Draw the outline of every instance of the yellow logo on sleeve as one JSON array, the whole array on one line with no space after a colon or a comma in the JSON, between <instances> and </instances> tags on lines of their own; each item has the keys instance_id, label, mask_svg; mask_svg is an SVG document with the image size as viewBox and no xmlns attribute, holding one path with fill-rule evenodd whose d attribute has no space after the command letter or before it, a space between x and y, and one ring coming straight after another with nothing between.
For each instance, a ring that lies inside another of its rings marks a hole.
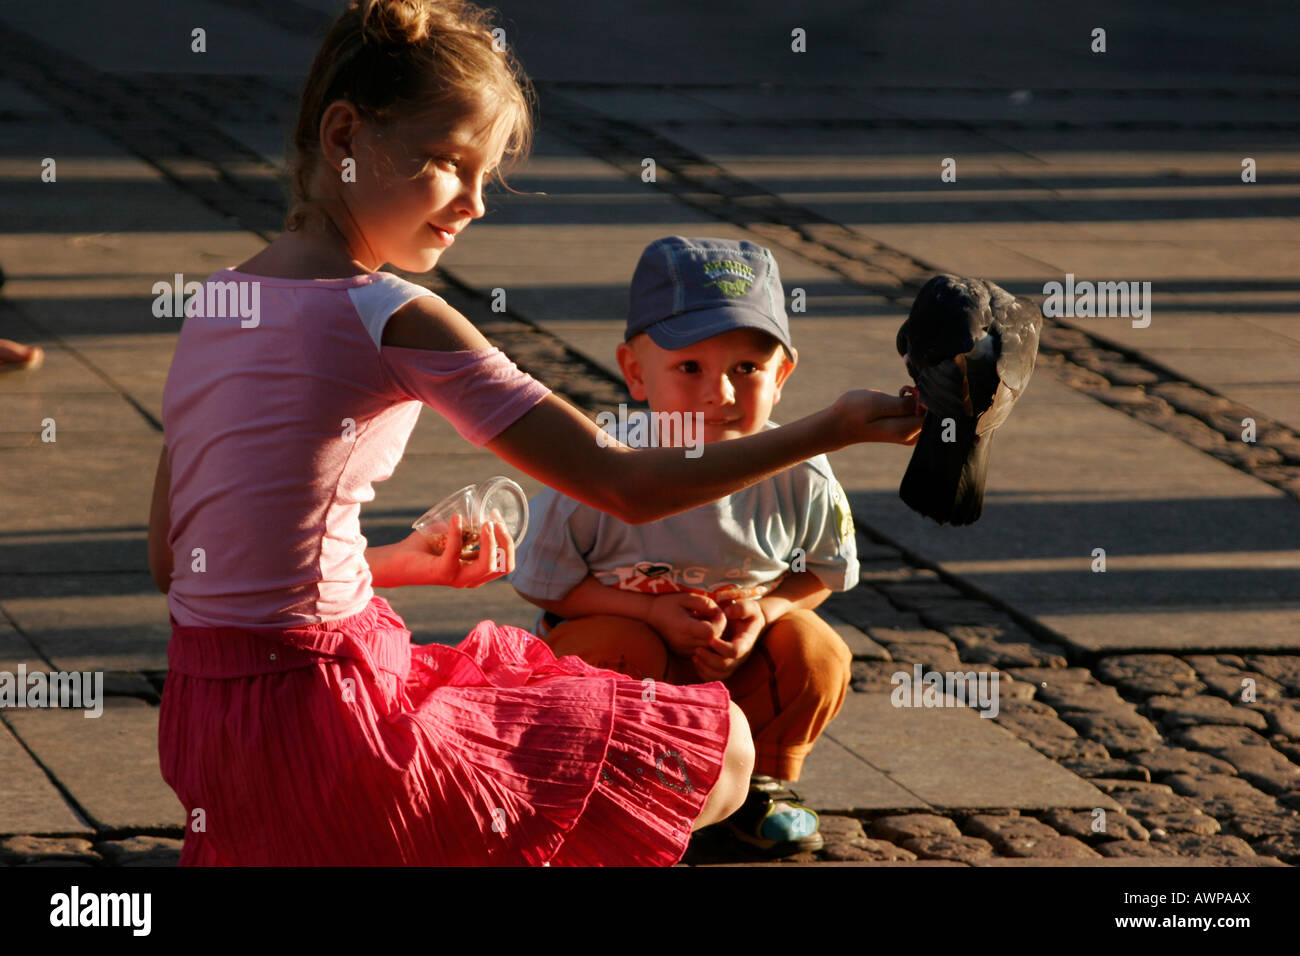
<instances>
[{"instance_id":1,"label":"yellow logo on sleeve","mask_svg":"<svg viewBox=\"0 0 1300 956\"><path fill-rule=\"evenodd\" d=\"M849 504L842 488L837 481L832 480L831 486L832 504L838 525L840 540L843 541L854 537L855 529Z\"/></svg>"}]
</instances>

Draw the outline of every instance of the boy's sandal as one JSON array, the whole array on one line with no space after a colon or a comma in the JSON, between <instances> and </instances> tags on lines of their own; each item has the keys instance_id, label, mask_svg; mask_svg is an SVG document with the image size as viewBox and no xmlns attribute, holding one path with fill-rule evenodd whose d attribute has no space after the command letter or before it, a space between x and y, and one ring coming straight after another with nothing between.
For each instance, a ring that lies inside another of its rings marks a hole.
<instances>
[{"instance_id":1,"label":"boy's sandal","mask_svg":"<svg viewBox=\"0 0 1300 956\"><path fill-rule=\"evenodd\" d=\"M819 850L824 846L824 840L819 831L819 818L817 813L799 802L799 796L771 777L757 777L752 781L749 795L743 806L724 822L734 837L767 855L780 856Z\"/></svg>"}]
</instances>

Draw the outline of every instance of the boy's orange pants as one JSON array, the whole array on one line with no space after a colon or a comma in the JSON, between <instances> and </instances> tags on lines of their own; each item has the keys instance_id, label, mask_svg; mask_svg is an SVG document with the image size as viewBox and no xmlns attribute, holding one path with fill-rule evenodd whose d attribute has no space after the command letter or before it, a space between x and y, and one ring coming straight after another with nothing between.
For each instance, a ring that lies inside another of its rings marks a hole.
<instances>
[{"instance_id":1,"label":"boy's orange pants","mask_svg":"<svg viewBox=\"0 0 1300 956\"><path fill-rule=\"evenodd\" d=\"M813 611L797 608L766 627L748 658L723 684L750 721L756 752L755 773L786 781L798 781L803 763L817 737L842 707L850 678L851 653L841 637ZM673 655L657 632L643 621L610 615L597 615L563 621L543 638L558 656L575 655L592 665L623 673L640 680L647 677L675 684L701 683L690 661Z\"/></svg>"}]
</instances>

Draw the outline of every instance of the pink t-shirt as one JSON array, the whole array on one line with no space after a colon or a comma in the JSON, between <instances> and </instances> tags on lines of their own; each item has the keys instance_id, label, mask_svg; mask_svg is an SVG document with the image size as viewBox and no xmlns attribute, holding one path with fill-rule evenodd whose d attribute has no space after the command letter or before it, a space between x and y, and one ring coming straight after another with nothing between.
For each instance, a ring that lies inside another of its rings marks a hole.
<instances>
[{"instance_id":1,"label":"pink t-shirt","mask_svg":"<svg viewBox=\"0 0 1300 956\"><path fill-rule=\"evenodd\" d=\"M384 272L331 280L277 279L221 270L206 281L201 304L188 308L164 391L163 420L171 476L169 544L175 561L168 606L178 624L197 626L295 626L337 619L362 612L373 594L359 517L361 503L375 499L373 483L388 478L401 458L423 403L435 408L469 442L480 448L547 396L550 390L517 368L499 349L441 352L381 345L384 325L398 307L431 291Z\"/></svg>"}]
</instances>

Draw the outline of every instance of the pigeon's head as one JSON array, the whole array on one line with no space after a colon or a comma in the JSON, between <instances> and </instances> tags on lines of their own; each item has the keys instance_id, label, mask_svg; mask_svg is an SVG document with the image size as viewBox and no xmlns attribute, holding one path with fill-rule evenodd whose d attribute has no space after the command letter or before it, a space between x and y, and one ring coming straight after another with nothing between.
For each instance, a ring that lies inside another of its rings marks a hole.
<instances>
[{"instance_id":1,"label":"pigeon's head","mask_svg":"<svg viewBox=\"0 0 1300 956\"><path fill-rule=\"evenodd\" d=\"M905 358L910 372L917 367L929 367L971 351L978 339L982 338L991 320L990 301L994 290L1005 295L999 288L981 280L943 274L931 278L918 293L907 319L899 330L895 347Z\"/></svg>"}]
</instances>

